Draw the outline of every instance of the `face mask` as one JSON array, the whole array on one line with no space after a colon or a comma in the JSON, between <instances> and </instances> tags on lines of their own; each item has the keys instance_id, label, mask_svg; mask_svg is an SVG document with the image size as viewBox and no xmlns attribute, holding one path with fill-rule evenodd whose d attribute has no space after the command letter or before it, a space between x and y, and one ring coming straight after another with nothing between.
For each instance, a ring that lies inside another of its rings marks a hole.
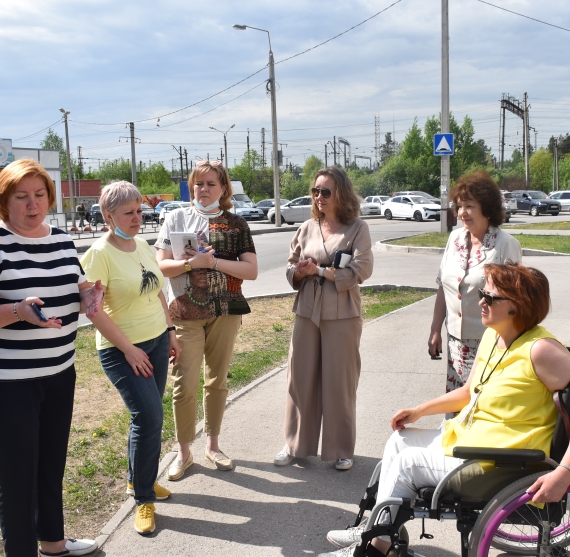
<instances>
[{"instance_id":1,"label":"face mask","mask_svg":"<svg viewBox=\"0 0 570 557\"><path fill-rule=\"evenodd\" d=\"M214 209L218 207L219 207L220 203L219 199L215 201L209 205L205 207L200 204L197 200L198 199L193 199L193 204L199 209L206 212Z\"/></svg>"},{"instance_id":2,"label":"face mask","mask_svg":"<svg viewBox=\"0 0 570 557\"><path fill-rule=\"evenodd\" d=\"M114 229L115 234L121 238L125 240L131 240L135 238L135 236L130 236L126 234L119 228L113 223Z\"/></svg>"}]
</instances>

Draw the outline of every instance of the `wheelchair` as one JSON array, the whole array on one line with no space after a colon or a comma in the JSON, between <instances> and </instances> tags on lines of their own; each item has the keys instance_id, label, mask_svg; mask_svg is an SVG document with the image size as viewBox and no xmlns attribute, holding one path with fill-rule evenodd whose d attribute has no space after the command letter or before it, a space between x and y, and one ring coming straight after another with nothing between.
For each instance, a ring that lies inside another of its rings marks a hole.
<instances>
[{"instance_id":1,"label":"wheelchair","mask_svg":"<svg viewBox=\"0 0 570 557\"><path fill-rule=\"evenodd\" d=\"M433 539L431 535L425 533L425 519L455 520L461 540L461 557L487 557L492 546L511 555L570 556L570 512L568 505L568 493L557 503L533 504L526 490L542 475L556 468L568 447L570 436L570 385L554 394L554 401L559 411L551 446L551 458L546 458L544 452L539 450L455 447L452 456L466 460L460 466L447 474L436 487L418 489L416 500L393 498L376 502L382 460L375 468L360 504L354 527L360 524L366 511L371 511L359 543L352 554L356 557L364 557L372 539L379 536L390 536L393 551L400 557L408 557L408 538L404 523L414 519L422 519L422 538ZM379 523L380 515L388 505L399 505L398 511L389 523Z\"/></svg>"}]
</instances>

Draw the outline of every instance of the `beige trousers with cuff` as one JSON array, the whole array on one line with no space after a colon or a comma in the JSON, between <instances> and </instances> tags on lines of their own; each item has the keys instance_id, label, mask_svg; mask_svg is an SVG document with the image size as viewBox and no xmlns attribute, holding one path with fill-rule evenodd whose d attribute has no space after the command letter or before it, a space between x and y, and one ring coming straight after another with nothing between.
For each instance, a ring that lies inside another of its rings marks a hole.
<instances>
[{"instance_id":1,"label":"beige trousers with cuff","mask_svg":"<svg viewBox=\"0 0 570 557\"><path fill-rule=\"evenodd\" d=\"M362 331L362 317L333 320L321 320L318 328L311 319L296 315L289 353L288 378L285 424L285 439L291 455L301 458L317 455L322 421L322 436L321 459L325 461L353 458L356 439L356 394L361 366L359 348Z\"/></svg>"},{"instance_id":2,"label":"beige trousers with cuff","mask_svg":"<svg viewBox=\"0 0 570 557\"><path fill-rule=\"evenodd\" d=\"M173 368L174 385L173 392L173 407L177 442L182 444L192 442L196 436L197 404L197 395L199 387L201 366L205 361L204 372L203 403L204 407L204 432L210 435L219 436L227 398L227 376L236 338L241 325L242 315L223 315L212 319L198 320L173 320L176 330L176 334L182 349L178 363Z\"/></svg>"}]
</instances>

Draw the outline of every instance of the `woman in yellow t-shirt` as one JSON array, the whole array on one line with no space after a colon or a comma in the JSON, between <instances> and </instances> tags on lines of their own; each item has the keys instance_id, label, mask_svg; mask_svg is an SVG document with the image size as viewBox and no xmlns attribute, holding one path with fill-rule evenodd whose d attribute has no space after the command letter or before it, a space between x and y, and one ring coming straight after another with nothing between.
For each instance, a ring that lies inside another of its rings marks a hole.
<instances>
[{"instance_id":1,"label":"woman in yellow t-shirt","mask_svg":"<svg viewBox=\"0 0 570 557\"><path fill-rule=\"evenodd\" d=\"M464 461L451 456L454 446L542 449L548 456L557 416L551 393L566 387L570 382L570 354L540 323L547 315L550 306L549 283L543 272L508 261L504 264L485 265L485 287L479 291L482 322L487 328L481 341L469 379L463 387L415 407L399 410L390 420L394 431L384 449L377 501L391 497L415 499L417 488L435 486L448 473ZM556 469L541 478L529 489L535 502L559 501L570 484L570 448ZM424 416L460 412L455 418L445 422L439 431L404 427ZM346 547L360 542L361 526L347 530L329 532L328 539L337 545ZM372 544L383 556L389 551L390 539L381 537L373 540ZM343 550L321 555L340 556ZM397 510L395 506L389 514L395 517Z\"/></svg>"},{"instance_id":2,"label":"woman in yellow t-shirt","mask_svg":"<svg viewBox=\"0 0 570 557\"><path fill-rule=\"evenodd\" d=\"M131 414L131 419L128 443L128 462L127 493L133 495L137 504L134 529L141 534L149 534L155 530L154 501L168 498L170 491L156 483L161 446L163 415L162 399L167 379L169 354L174 364L178 359L180 348L162 290L164 279L156 261L154 253L146 241L136 237L142 220L142 196L135 186L125 181L113 183L105 187L100 198L101 211L111 230L95 242L81 261L87 277L101 280L105 291L104 311L91 318L98 330L96 340L99 358L104 371L119 392Z\"/></svg>"}]
</instances>

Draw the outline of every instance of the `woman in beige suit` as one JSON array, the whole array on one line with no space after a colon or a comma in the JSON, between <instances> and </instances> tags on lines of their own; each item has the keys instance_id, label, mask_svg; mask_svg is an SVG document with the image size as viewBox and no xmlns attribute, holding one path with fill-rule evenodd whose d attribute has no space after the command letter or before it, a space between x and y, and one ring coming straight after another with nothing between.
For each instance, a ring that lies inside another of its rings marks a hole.
<instances>
[{"instance_id":1,"label":"woman in beige suit","mask_svg":"<svg viewBox=\"0 0 570 557\"><path fill-rule=\"evenodd\" d=\"M368 225L359 218L359 202L349 178L345 172L334 166L318 171L312 190L312 218L302 224L293 238L287 270L287 277L292 287L298 291L293 310L296 314L289 355L285 431L286 445L273 461L278 466L290 464L295 457L304 458L317 455L322 421L322 461L336 460L336 469L347 470L352 467L356 435L356 393L360 371L359 345L362 329L361 304L359 284L370 277L374 265ZM339 251L346 252L341 259Z\"/></svg>"}]
</instances>

